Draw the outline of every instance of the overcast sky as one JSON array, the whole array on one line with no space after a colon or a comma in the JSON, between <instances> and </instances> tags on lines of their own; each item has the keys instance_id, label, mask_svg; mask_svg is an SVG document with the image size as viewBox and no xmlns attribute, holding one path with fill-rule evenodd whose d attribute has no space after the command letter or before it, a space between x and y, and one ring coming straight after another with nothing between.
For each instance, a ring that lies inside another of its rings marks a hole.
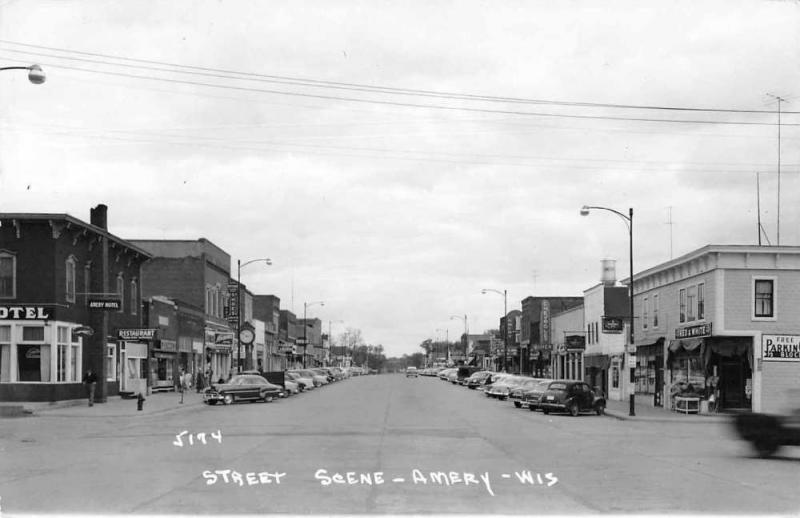
<instances>
[{"instance_id":1,"label":"overcast sky","mask_svg":"<svg viewBox=\"0 0 800 518\"><path fill-rule=\"evenodd\" d=\"M66 212L87 222L92 205L108 204L110 232L127 239L209 239L241 261L270 256L274 266L251 265L242 270L242 280L254 293L279 295L283 307L302 315L304 301L326 301L309 309L309 316L332 322L334 336L348 327L361 329L366 342L383 345L390 356L416 352L425 338L456 338L465 326L451 315L467 315L471 333L497 327L504 298L480 289L508 290L509 311L527 296L577 296L599 281L601 258L617 259L618 279L628 276L628 236L624 221L608 211L579 216L582 204L634 211L634 268L638 272L707 244L757 244L757 171L765 243L778 240L778 181L780 177L780 244L800 246L800 3L793 1L734 2L460 1L27 1L0 0L0 67L40 63L48 76L45 85L31 85L22 71L0 72L0 212ZM769 94L781 97L781 167L778 175L778 104ZM652 107L711 109L715 111L656 109Z\"/></svg>"}]
</instances>

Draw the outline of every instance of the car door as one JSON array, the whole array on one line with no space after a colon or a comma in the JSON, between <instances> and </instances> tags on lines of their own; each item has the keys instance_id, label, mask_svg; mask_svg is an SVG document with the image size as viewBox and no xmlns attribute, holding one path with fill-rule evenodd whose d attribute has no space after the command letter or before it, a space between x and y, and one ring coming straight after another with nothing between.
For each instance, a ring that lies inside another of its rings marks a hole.
<instances>
[{"instance_id":1,"label":"car door","mask_svg":"<svg viewBox=\"0 0 800 518\"><path fill-rule=\"evenodd\" d=\"M590 388L586 383L580 384L581 396L581 402L580 406L582 410L591 410L593 402L593 394Z\"/></svg>"}]
</instances>

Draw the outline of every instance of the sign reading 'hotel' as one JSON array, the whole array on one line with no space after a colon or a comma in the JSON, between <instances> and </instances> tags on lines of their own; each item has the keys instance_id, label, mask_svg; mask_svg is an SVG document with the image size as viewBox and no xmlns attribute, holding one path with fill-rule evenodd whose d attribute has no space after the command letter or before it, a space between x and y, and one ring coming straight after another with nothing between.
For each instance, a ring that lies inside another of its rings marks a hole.
<instances>
[{"instance_id":1,"label":"sign reading 'hotel'","mask_svg":"<svg viewBox=\"0 0 800 518\"><path fill-rule=\"evenodd\" d=\"M800 335L762 335L762 346L763 360L768 361L800 361Z\"/></svg>"},{"instance_id":2,"label":"sign reading 'hotel'","mask_svg":"<svg viewBox=\"0 0 800 518\"><path fill-rule=\"evenodd\" d=\"M43 306L0 306L0 320L46 320L50 319L50 309Z\"/></svg>"}]
</instances>

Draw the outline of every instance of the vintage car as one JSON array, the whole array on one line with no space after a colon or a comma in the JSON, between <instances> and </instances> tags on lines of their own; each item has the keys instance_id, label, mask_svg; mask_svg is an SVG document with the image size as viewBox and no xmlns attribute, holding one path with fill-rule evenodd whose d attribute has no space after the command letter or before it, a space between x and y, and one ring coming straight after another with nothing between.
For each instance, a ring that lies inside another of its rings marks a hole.
<instances>
[{"instance_id":1,"label":"vintage car","mask_svg":"<svg viewBox=\"0 0 800 518\"><path fill-rule=\"evenodd\" d=\"M466 381L465 386L471 389L479 389L490 378L493 373L489 371L479 371L472 374Z\"/></svg>"},{"instance_id":2,"label":"vintage car","mask_svg":"<svg viewBox=\"0 0 800 518\"><path fill-rule=\"evenodd\" d=\"M417 368L414 366L408 366L405 373L406 377L417 377L419 373L418 372Z\"/></svg>"},{"instance_id":3,"label":"vintage car","mask_svg":"<svg viewBox=\"0 0 800 518\"><path fill-rule=\"evenodd\" d=\"M775 453L781 446L800 446L800 409L788 415L778 415L758 413L741 413L734 416L733 423L735 430L741 438L751 443L757 454L762 457L768 457Z\"/></svg>"},{"instance_id":4,"label":"vintage car","mask_svg":"<svg viewBox=\"0 0 800 518\"><path fill-rule=\"evenodd\" d=\"M534 389L537 385L543 381L543 380L536 378L528 378L525 379L515 386L511 387L508 396L509 401L513 402L514 406L517 408L522 408L523 406L527 406L527 402L524 397L528 392Z\"/></svg>"},{"instance_id":5,"label":"vintage car","mask_svg":"<svg viewBox=\"0 0 800 518\"><path fill-rule=\"evenodd\" d=\"M509 396L512 390L519 386L527 380L531 378L515 375L499 375L493 377L494 382L484 388L484 394L488 397L495 398L502 401L506 400Z\"/></svg>"},{"instance_id":6,"label":"vintage car","mask_svg":"<svg viewBox=\"0 0 800 518\"><path fill-rule=\"evenodd\" d=\"M531 388L525 391L522 395L522 401L520 406L524 408L525 407L532 411L541 410L540 405L541 399L550 384L553 380L541 380Z\"/></svg>"},{"instance_id":7,"label":"vintage car","mask_svg":"<svg viewBox=\"0 0 800 518\"><path fill-rule=\"evenodd\" d=\"M234 375L227 383L214 384L203 392L203 399L205 403L212 405L221 402L227 405L243 400L269 402L276 398L281 397L283 391L282 387L270 383L263 377L259 375L242 375Z\"/></svg>"},{"instance_id":8,"label":"vintage car","mask_svg":"<svg viewBox=\"0 0 800 518\"><path fill-rule=\"evenodd\" d=\"M571 380L557 380L549 383L539 402L539 406L546 415L552 412L567 412L573 416L577 416L582 412L596 412L598 416L604 414L606 403L605 398L597 395L586 382Z\"/></svg>"}]
</instances>

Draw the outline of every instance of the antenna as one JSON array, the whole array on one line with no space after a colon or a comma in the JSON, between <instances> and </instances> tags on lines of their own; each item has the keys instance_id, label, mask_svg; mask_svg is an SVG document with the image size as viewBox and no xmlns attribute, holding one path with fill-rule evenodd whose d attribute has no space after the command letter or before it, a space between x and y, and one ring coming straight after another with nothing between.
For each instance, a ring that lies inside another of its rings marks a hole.
<instances>
[{"instance_id":1,"label":"antenna","mask_svg":"<svg viewBox=\"0 0 800 518\"><path fill-rule=\"evenodd\" d=\"M773 94L767 93L766 95L777 100L778 129L777 162L778 167L777 172L778 176L777 193L777 245L780 246L780 217L781 197L780 193L781 183L781 102L788 102L786 99Z\"/></svg>"},{"instance_id":2,"label":"antenna","mask_svg":"<svg viewBox=\"0 0 800 518\"><path fill-rule=\"evenodd\" d=\"M772 246L765 229L761 223L760 212L760 173L757 172L757 209L758 217L757 215L758 225L758 243L760 247L762 243L761 238L762 234L767 241L768 245Z\"/></svg>"}]
</instances>

